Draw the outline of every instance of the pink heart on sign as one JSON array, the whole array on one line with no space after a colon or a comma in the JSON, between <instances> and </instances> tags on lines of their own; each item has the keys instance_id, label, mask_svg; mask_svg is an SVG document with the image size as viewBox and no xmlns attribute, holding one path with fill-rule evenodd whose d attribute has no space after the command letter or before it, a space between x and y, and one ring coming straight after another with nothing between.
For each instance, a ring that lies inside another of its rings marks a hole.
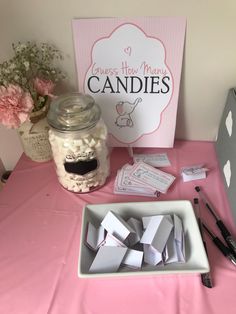
<instances>
[{"instance_id":1,"label":"pink heart on sign","mask_svg":"<svg viewBox=\"0 0 236 314\"><path fill-rule=\"evenodd\" d=\"M124 52L130 56L131 54L131 47L129 46L125 48L124 51Z\"/></svg>"}]
</instances>

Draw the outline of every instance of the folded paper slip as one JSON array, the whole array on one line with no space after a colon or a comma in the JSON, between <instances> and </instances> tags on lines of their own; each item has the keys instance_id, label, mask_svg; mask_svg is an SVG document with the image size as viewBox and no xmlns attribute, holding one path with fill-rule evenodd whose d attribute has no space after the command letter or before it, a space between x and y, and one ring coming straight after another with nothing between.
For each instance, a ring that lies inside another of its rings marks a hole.
<instances>
[{"instance_id":1,"label":"folded paper slip","mask_svg":"<svg viewBox=\"0 0 236 314\"><path fill-rule=\"evenodd\" d=\"M173 223L164 215L157 215L159 216L155 216L151 217L150 222L149 222L145 231L140 241L142 243L152 245L152 247L159 251L161 253L162 253L169 237L171 231L173 227Z\"/></svg>"},{"instance_id":2,"label":"folded paper slip","mask_svg":"<svg viewBox=\"0 0 236 314\"><path fill-rule=\"evenodd\" d=\"M134 232L134 231L128 223L123 220L120 216L116 214L111 211L109 211L104 218L101 223L101 224L107 232L116 237L121 241L123 241L127 238L130 233Z\"/></svg>"},{"instance_id":3,"label":"folded paper slip","mask_svg":"<svg viewBox=\"0 0 236 314\"><path fill-rule=\"evenodd\" d=\"M92 223L89 222L87 227L86 242L87 244L91 249L96 251L103 243L105 238L105 229L101 226L100 225L97 229Z\"/></svg>"},{"instance_id":4,"label":"folded paper slip","mask_svg":"<svg viewBox=\"0 0 236 314\"><path fill-rule=\"evenodd\" d=\"M101 246L98 251L95 257L89 270L90 272L95 273L101 273L116 272L119 268L122 261L127 251L127 248L123 247L109 246Z\"/></svg>"},{"instance_id":5,"label":"folded paper slip","mask_svg":"<svg viewBox=\"0 0 236 314\"><path fill-rule=\"evenodd\" d=\"M205 179L206 177L206 172L209 170L206 168L201 164L202 165L196 165L187 167L183 167L181 170L181 174L184 182L187 182L200 179Z\"/></svg>"},{"instance_id":6,"label":"folded paper slip","mask_svg":"<svg viewBox=\"0 0 236 314\"><path fill-rule=\"evenodd\" d=\"M166 245L164 255L164 262L167 264L175 262L185 262L185 246L184 233L181 219L176 215L173 216L174 223L174 227L171 232Z\"/></svg>"},{"instance_id":7,"label":"folded paper slip","mask_svg":"<svg viewBox=\"0 0 236 314\"><path fill-rule=\"evenodd\" d=\"M143 253L142 251L138 251L133 249L128 249L125 255L123 261L122 259L122 264L123 264L135 269L140 269L142 265L143 257Z\"/></svg>"}]
</instances>

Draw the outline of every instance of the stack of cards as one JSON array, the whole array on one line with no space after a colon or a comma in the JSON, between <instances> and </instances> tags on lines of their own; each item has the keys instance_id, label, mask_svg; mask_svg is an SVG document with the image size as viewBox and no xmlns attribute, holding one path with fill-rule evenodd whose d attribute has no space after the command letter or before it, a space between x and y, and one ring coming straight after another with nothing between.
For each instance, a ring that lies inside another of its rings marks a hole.
<instances>
[{"instance_id":1,"label":"stack of cards","mask_svg":"<svg viewBox=\"0 0 236 314\"><path fill-rule=\"evenodd\" d=\"M118 171L114 187L114 194L126 194L133 195L148 196L153 197L157 196L159 192L166 193L168 189L175 179L174 176L165 172L155 168L142 161L139 161L133 165L127 164L125 165Z\"/></svg>"},{"instance_id":2,"label":"stack of cards","mask_svg":"<svg viewBox=\"0 0 236 314\"><path fill-rule=\"evenodd\" d=\"M127 266L134 269L141 269L143 263L155 266L176 262L185 262L185 256L184 233L181 220L177 215L160 215L143 217L141 221L135 218L130 218L126 221L121 217L110 210L102 221L98 229L89 222L86 237L86 245L92 250L96 252L95 257L90 267L89 272L98 273L114 272L118 271L121 266Z\"/></svg>"}]
</instances>

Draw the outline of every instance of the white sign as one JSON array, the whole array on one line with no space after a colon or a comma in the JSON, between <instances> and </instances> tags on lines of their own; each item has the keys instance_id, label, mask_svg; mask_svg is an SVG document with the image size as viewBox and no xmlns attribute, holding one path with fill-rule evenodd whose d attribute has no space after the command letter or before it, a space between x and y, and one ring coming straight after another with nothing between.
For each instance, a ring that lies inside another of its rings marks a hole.
<instances>
[{"instance_id":1,"label":"white sign","mask_svg":"<svg viewBox=\"0 0 236 314\"><path fill-rule=\"evenodd\" d=\"M74 20L73 25L76 57L80 91L91 95L101 107L103 119L108 127L111 143L115 146L172 146L174 138L179 84L180 78L185 27L185 19L179 18L155 18L121 19L88 19ZM162 124L166 124L163 129Z\"/></svg>"}]
</instances>

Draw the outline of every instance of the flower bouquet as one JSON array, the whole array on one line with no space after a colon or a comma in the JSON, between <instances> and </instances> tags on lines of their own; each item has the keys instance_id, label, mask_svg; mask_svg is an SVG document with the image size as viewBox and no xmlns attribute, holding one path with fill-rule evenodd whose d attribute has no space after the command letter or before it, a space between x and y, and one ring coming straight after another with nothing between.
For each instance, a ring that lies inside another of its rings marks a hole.
<instances>
[{"instance_id":1,"label":"flower bouquet","mask_svg":"<svg viewBox=\"0 0 236 314\"><path fill-rule=\"evenodd\" d=\"M47 160L51 158L50 146L48 140L48 127L46 124L45 119L48 109L50 98L54 97L53 92L58 81L65 78L64 73L54 64L62 59L60 51L50 44L46 43L37 44L33 42L21 43L11 45L15 54L11 59L0 64L0 123L9 128L18 129L23 145L25 152L31 159L39 161ZM39 134L40 128L45 135ZM47 157L44 157L46 151ZM44 123L41 122L44 118Z\"/></svg>"}]
</instances>

